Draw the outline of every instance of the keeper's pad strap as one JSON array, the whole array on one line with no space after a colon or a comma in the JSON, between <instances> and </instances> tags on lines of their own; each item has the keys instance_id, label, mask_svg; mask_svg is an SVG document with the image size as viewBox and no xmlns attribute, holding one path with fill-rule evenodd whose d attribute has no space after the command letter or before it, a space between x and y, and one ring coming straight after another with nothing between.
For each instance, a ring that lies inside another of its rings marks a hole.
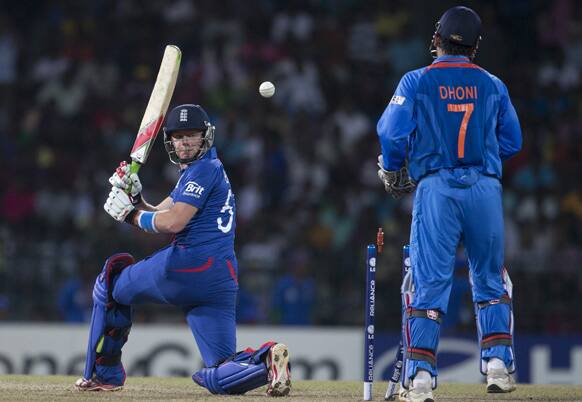
<instances>
[{"instance_id":1,"label":"keeper's pad strap","mask_svg":"<svg viewBox=\"0 0 582 402\"><path fill-rule=\"evenodd\" d=\"M484 336L481 341L481 345L483 349L489 348L500 345L505 346L512 346L512 335L508 333L492 333Z\"/></svg>"},{"instance_id":2,"label":"keeper's pad strap","mask_svg":"<svg viewBox=\"0 0 582 402\"><path fill-rule=\"evenodd\" d=\"M434 367L436 367L436 356L433 350L428 349L408 347L406 357L410 359L417 360L425 361Z\"/></svg>"},{"instance_id":3,"label":"keeper's pad strap","mask_svg":"<svg viewBox=\"0 0 582 402\"><path fill-rule=\"evenodd\" d=\"M120 364L121 362L121 351L119 354L115 355L105 355L97 354L97 357L95 362L97 365L106 366L116 366Z\"/></svg>"},{"instance_id":4,"label":"keeper's pad strap","mask_svg":"<svg viewBox=\"0 0 582 402\"><path fill-rule=\"evenodd\" d=\"M409 306L406 311L409 317L422 318L426 318L435 321L439 324L442 324L442 313L437 310L427 310L415 309Z\"/></svg>"},{"instance_id":5,"label":"keeper's pad strap","mask_svg":"<svg viewBox=\"0 0 582 402\"><path fill-rule=\"evenodd\" d=\"M511 304L511 298L506 294L505 294L499 299L495 299L487 301L477 303L478 307L481 309L485 308L491 305L500 304Z\"/></svg>"}]
</instances>

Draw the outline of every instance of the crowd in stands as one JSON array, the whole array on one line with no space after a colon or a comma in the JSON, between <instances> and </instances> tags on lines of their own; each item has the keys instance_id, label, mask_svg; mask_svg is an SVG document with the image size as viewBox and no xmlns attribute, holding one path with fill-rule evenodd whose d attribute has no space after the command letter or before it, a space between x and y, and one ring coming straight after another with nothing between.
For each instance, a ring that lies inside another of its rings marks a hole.
<instances>
[{"instance_id":1,"label":"crowd in stands","mask_svg":"<svg viewBox=\"0 0 582 402\"><path fill-rule=\"evenodd\" d=\"M120 161L128 158L166 44L177 44L183 51L182 68L171 104L196 103L204 106L217 128L215 144L229 174L238 207L236 245L240 271L239 323L301 325L359 325L363 322L364 252L380 225L384 228L387 244L378 264L378 325L393 331L399 326L400 252L408 237L413 194L396 201L388 196L376 176L376 159L380 149L374 127L403 72L431 63L428 47L437 18L455 2L323 0L173 1L84 1L14 2L2 6L0 25L0 320L87 321L93 282L107 256L125 250L141 259L172 240L164 235L154 236L114 221L101 209L109 191L108 178ZM582 97L582 5L574 0L530 1L489 1L467 1L483 18L484 32L476 62L505 81L520 118L524 136L524 151L504 165L504 193L506 236L506 262L515 283L516 328L535 333L582 332L582 282ZM140 171L146 199L153 203L167 197L179 176L158 139L147 165ZM456 293L459 298L449 321L458 331L473 327L465 264L460 263ZM136 308L137 321L182 320L178 312L161 306ZM266 79L276 83L276 96L267 100L257 95L258 84Z\"/></svg>"}]
</instances>

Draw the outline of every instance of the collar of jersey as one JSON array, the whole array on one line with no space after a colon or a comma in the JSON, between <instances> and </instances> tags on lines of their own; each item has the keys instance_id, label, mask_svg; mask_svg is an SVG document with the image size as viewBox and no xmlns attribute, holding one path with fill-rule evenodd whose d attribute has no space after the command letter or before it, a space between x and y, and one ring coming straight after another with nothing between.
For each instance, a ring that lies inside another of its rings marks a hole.
<instances>
[{"instance_id":1,"label":"collar of jersey","mask_svg":"<svg viewBox=\"0 0 582 402\"><path fill-rule=\"evenodd\" d=\"M215 147L212 147L206 154L202 156L203 157L198 160L209 159L216 159L217 157L217 152ZM180 170L181 173L188 169L188 167L185 168ZM195 161L191 162L193 163L197 162ZM188 165L189 166L192 164Z\"/></svg>"},{"instance_id":2,"label":"collar of jersey","mask_svg":"<svg viewBox=\"0 0 582 402\"><path fill-rule=\"evenodd\" d=\"M217 157L217 152L215 147L213 147L200 159L216 159Z\"/></svg>"},{"instance_id":3,"label":"collar of jersey","mask_svg":"<svg viewBox=\"0 0 582 402\"><path fill-rule=\"evenodd\" d=\"M451 55L445 55L439 57L434 60L432 64L434 64L440 62L470 62L469 58L465 56Z\"/></svg>"}]
</instances>

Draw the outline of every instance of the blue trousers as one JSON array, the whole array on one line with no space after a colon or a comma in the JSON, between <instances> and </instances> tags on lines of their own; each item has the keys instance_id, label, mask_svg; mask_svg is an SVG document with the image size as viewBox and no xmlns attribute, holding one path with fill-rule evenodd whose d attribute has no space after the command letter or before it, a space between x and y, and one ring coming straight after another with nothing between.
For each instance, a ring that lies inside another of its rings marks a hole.
<instances>
[{"instance_id":1,"label":"blue trousers","mask_svg":"<svg viewBox=\"0 0 582 402\"><path fill-rule=\"evenodd\" d=\"M204 363L208 367L236 353L236 319L235 312L238 287L237 277L238 269L235 255L228 257L196 256L187 248L173 244L160 250L154 254L124 269L116 279L113 289L113 299L123 305L135 305L148 303L167 304L178 306L182 309L196 341Z\"/></svg>"},{"instance_id":2,"label":"blue trousers","mask_svg":"<svg viewBox=\"0 0 582 402\"><path fill-rule=\"evenodd\" d=\"M458 245L462 239L467 253L473 288L473 302L478 303L500 299L506 292L502 280L502 270L504 255L504 232L501 184L497 178L486 176L471 168L443 169L422 179L417 188L414 204L410 242L410 253L414 287L414 299L410 307L419 310L436 310L445 315L452 284L455 258ZM428 361L412 359L407 368L407 376L412 379L419 367L436 375L436 352L440 330L438 320L418 316L408 319L407 329L411 347L417 356L429 356ZM484 333L510 333L510 305L493 303L492 308L484 309L481 324ZM512 354L508 346L496 346L484 352L486 358L499 357L509 366L512 360Z\"/></svg>"}]
</instances>

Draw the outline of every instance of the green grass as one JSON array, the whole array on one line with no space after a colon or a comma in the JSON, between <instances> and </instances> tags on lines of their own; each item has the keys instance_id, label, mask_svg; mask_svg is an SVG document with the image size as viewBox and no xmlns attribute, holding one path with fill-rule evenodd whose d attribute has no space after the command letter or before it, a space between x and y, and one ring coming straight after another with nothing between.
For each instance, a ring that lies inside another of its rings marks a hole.
<instances>
[{"instance_id":1,"label":"green grass","mask_svg":"<svg viewBox=\"0 0 582 402\"><path fill-rule=\"evenodd\" d=\"M123 390L116 392L77 392L73 386L76 377L68 376L39 376L5 375L0 377L0 401L111 401L212 401L227 400L231 402L240 401L268 400L264 393L265 387L248 393L244 396L218 396L209 394L206 390L196 385L188 378L129 378ZM518 385L518 389L510 394L485 394L484 385L441 384L435 393L436 401L582 401L582 386L556 385ZM296 401L337 402L362 400L362 384L357 381L295 381L290 396L279 400L284 401ZM382 402L387 383L379 382L374 384L374 400Z\"/></svg>"}]
</instances>

